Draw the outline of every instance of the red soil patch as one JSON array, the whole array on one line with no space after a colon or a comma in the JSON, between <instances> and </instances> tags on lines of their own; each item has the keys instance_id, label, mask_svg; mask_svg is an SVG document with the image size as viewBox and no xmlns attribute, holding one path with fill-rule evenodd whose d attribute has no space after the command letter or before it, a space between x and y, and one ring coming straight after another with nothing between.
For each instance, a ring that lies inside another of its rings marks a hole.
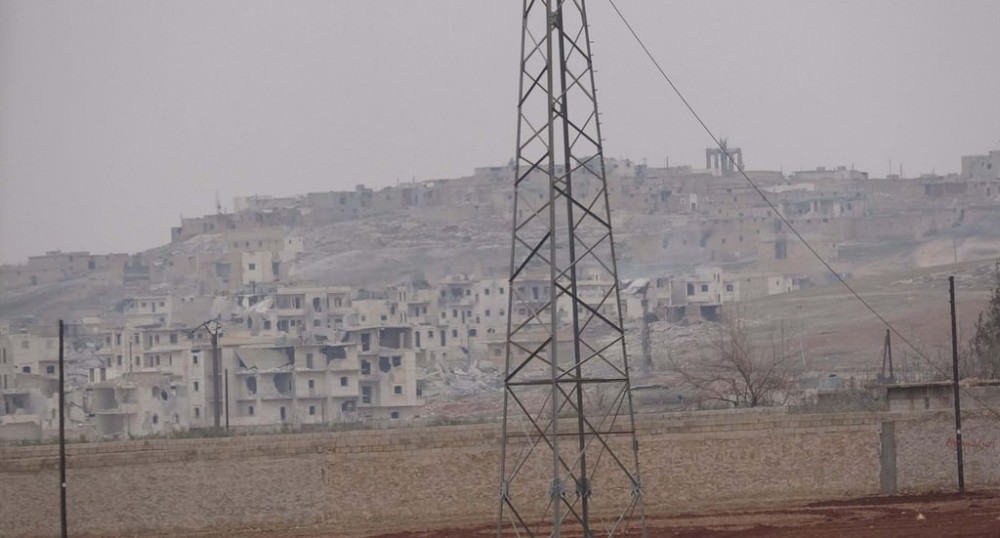
<instances>
[{"instance_id":1,"label":"red soil patch","mask_svg":"<svg viewBox=\"0 0 1000 538\"><path fill-rule=\"evenodd\" d=\"M896 537L930 538L947 537L1000 537L1000 491L970 494L928 494L915 496L876 497L815 503L793 507L653 517L648 520L650 538L680 538L829 537L867 538ZM373 535L372 538L474 538L495 536L495 527L491 525L478 525L469 528L414 532L401 532ZM642 536L637 530L627 536Z\"/></svg>"}]
</instances>

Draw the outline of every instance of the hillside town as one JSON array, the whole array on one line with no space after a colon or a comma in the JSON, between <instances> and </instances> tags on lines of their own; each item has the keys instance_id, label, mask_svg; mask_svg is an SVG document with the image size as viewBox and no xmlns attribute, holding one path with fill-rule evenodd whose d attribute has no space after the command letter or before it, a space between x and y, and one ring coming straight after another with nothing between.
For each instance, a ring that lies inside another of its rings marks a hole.
<instances>
[{"instance_id":1,"label":"hillside town","mask_svg":"<svg viewBox=\"0 0 1000 538\"><path fill-rule=\"evenodd\" d=\"M51 437L57 426L58 319L68 323L63 347L68 371L70 433L86 439L130 438L215 428L261 431L356 422L410 420L423 416L426 402L498 387L504 365L507 324L524 321L532 312L508 312L511 294L543 301L550 296L547 278L508 289L512 169L511 165L476 169L472 177L405 183L375 191L365 187L282 198L260 195L236 197L229 212L219 204L214 214L182 218L163 246L137 253L49 252L0 269L0 440L35 440ZM948 241L945 261L996 255L973 240L1000 229L1000 151L962 157L960 174L878 177L844 166L792 172L747 170L752 186L742 176L742 149L706 150L705 167L655 167L626 160L607 161L608 197L614 213L622 291L619 303L606 301L607 282L583 268L578 285L594 310L621 316L633 326L652 319L674 323L716 319L730 305L828 283L830 274L777 216L786 217L843 279L886 271L894 256L910 256L942 237ZM574 189L595 189L597 184L580 175Z\"/></svg>"}]
</instances>

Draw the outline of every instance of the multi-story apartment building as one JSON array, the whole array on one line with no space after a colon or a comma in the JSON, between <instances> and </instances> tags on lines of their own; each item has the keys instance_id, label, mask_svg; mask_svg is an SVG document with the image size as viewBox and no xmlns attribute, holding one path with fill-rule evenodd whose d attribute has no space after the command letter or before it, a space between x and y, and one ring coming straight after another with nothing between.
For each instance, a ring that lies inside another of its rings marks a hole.
<instances>
[{"instance_id":1,"label":"multi-story apartment building","mask_svg":"<svg viewBox=\"0 0 1000 538\"><path fill-rule=\"evenodd\" d=\"M344 341L357 344L360 367L360 399L357 404L359 416L367 418L410 418L416 415L422 402L416 369L417 353L413 346L413 328L405 325L360 327L346 332Z\"/></svg>"},{"instance_id":2,"label":"multi-story apartment building","mask_svg":"<svg viewBox=\"0 0 1000 538\"><path fill-rule=\"evenodd\" d=\"M138 436L188 430L189 424L186 388L181 377L154 370L126 372L112 379L91 384L87 387L88 397L85 401L85 406L98 434L103 437L124 436Z\"/></svg>"},{"instance_id":3,"label":"multi-story apartment building","mask_svg":"<svg viewBox=\"0 0 1000 538\"><path fill-rule=\"evenodd\" d=\"M58 374L60 350L58 337L45 332L21 330L13 330L7 325L0 328L0 427L13 426L18 429L20 425L31 424L30 432L40 435L42 429L52 429L58 426ZM78 409L74 409L73 419L80 419ZM66 354L72 351L67 343Z\"/></svg>"},{"instance_id":4,"label":"multi-story apartment building","mask_svg":"<svg viewBox=\"0 0 1000 538\"><path fill-rule=\"evenodd\" d=\"M500 368L505 358L507 316L512 293L518 297L517 312L510 312L514 323L526 322L552 299L548 278L522 279L513 291L505 279L478 278L459 273L432 285L422 280L374 290L343 287L282 287L225 297L138 296L125 302L119 319L90 340L96 344L84 379L87 385L79 404L100 436L144 435L227 425L236 428L269 428L369 419L404 419L418 416L423 403L421 371L447 371L485 360ZM634 281L623 292L623 314L632 318L647 312L671 316L692 308L709 318L725 303L792 290L793 279L769 274L728 274L717 266L683 276ZM0 381L7 380L2 413L15 411L46 428L52 417L57 348L54 337L6 332L0 356ZM604 316L616 317L620 306L607 292L611 285L583 267L578 274L578 293L590 308ZM515 360L531 352L530 326L512 355ZM570 310L564 296L556 302L562 316ZM217 346L213 346L211 329L219 329ZM538 345L547 337L539 331Z\"/></svg>"}]
</instances>

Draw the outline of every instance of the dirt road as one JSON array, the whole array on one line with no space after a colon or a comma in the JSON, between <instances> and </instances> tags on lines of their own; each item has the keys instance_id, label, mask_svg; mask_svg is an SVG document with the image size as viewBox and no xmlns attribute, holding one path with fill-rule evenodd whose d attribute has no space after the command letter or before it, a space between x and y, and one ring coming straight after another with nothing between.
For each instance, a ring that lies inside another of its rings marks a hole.
<instances>
[{"instance_id":1,"label":"dirt road","mask_svg":"<svg viewBox=\"0 0 1000 538\"><path fill-rule=\"evenodd\" d=\"M1000 491L961 495L947 494L915 496L877 497L785 507L710 514L684 514L649 519L650 538L671 538L832 537L866 538L897 537L901 538L978 537L1000 537ZM421 532L405 532L376 535L372 538L470 538L495 536L495 527L485 524L479 527ZM628 535L640 536L637 530Z\"/></svg>"}]
</instances>

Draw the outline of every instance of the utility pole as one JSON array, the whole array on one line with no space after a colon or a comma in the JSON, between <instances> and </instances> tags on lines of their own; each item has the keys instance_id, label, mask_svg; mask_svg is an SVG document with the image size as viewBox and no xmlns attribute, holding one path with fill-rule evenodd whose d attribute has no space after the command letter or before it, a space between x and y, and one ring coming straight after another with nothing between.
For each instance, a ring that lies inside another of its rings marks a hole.
<instances>
[{"instance_id":1,"label":"utility pole","mask_svg":"<svg viewBox=\"0 0 1000 538\"><path fill-rule=\"evenodd\" d=\"M883 383L895 383L895 379L893 365L892 355L891 332L890 328L886 330L883 353L882 370L880 376L880 381ZM888 366L888 375L885 374Z\"/></svg>"},{"instance_id":2,"label":"utility pole","mask_svg":"<svg viewBox=\"0 0 1000 538\"><path fill-rule=\"evenodd\" d=\"M958 360L958 345L956 303L955 280L954 276L949 276L950 300L952 343L953 368L954 413L955 417L958 481L959 491L964 493L965 489L964 474L963 449L962 440L960 394Z\"/></svg>"},{"instance_id":3,"label":"utility pole","mask_svg":"<svg viewBox=\"0 0 1000 538\"><path fill-rule=\"evenodd\" d=\"M59 383L58 403L59 407L59 452L60 484L60 509L61 537L66 538L68 534L67 507L66 455L65 450L65 382L64 368L65 357L64 336L65 328L63 320L59 320L59 359L58 363Z\"/></svg>"},{"instance_id":4,"label":"utility pole","mask_svg":"<svg viewBox=\"0 0 1000 538\"><path fill-rule=\"evenodd\" d=\"M651 376L653 364L651 353L650 328L649 325L649 302L644 291L644 295L641 301L642 312L641 331L641 347L642 359L641 376L646 377Z\"/></svg>"},{"instance_id":5,"label":"utility pole","mask_svg":"<svg viewBox=\"0 0 1000 538\"><path fill-rule=\"evenodd\" d=\"M616 538L625 534L647 537L631 389L607 180L585 1L543 0L523 3L517 136L509 285L497 536L538 536L537 522L546 522L546 535ZM586 289L580 284L586 274Z\"/></svg>"},{"instance_id":6,"label":"utility pole","mask_svg":"<svg viewBox=\"0 0 1000 538\"><path fill-rule=\"evenodd\" d=\"M223 390L221 379L221 359L218 346L219 341L219 337L222 331L222 326L218 319L216 318L204 322L189 332L194 333L203 328L209 333L212 349L212 366L211 371L213 391L213 402L214 428L221 428L222 424ZM225 405L228 407L228 397ZM227 413L227 426L228 424L228 411Z\"/></svg>"},{"instance_id":7,"label":"utility pole","mask_svg":"<svg viewBox=\"0 0 1000 538\"><path fill-rule=\"evenodd\" d=\"M208 329L211 336L212 352L212 361L213 365L212 372L213 377L214 413L214 424L216 428L220 428L221 411L221 392L219 372L220 368L220 359L218 347L218 342L219 328L217 325L214 330Z\"/></svg>"},{"instance_id":8,"label":"utility pole","mask_svg":"<svg viewBox=\"0 0 1000 538\"><path fill-rule=\"evenodd\" d=\"M229 430L229 394L228 373L228 369L224 369L224 391L225 407L225 428L228 433Z\"/></svg>"}]
</instances>

